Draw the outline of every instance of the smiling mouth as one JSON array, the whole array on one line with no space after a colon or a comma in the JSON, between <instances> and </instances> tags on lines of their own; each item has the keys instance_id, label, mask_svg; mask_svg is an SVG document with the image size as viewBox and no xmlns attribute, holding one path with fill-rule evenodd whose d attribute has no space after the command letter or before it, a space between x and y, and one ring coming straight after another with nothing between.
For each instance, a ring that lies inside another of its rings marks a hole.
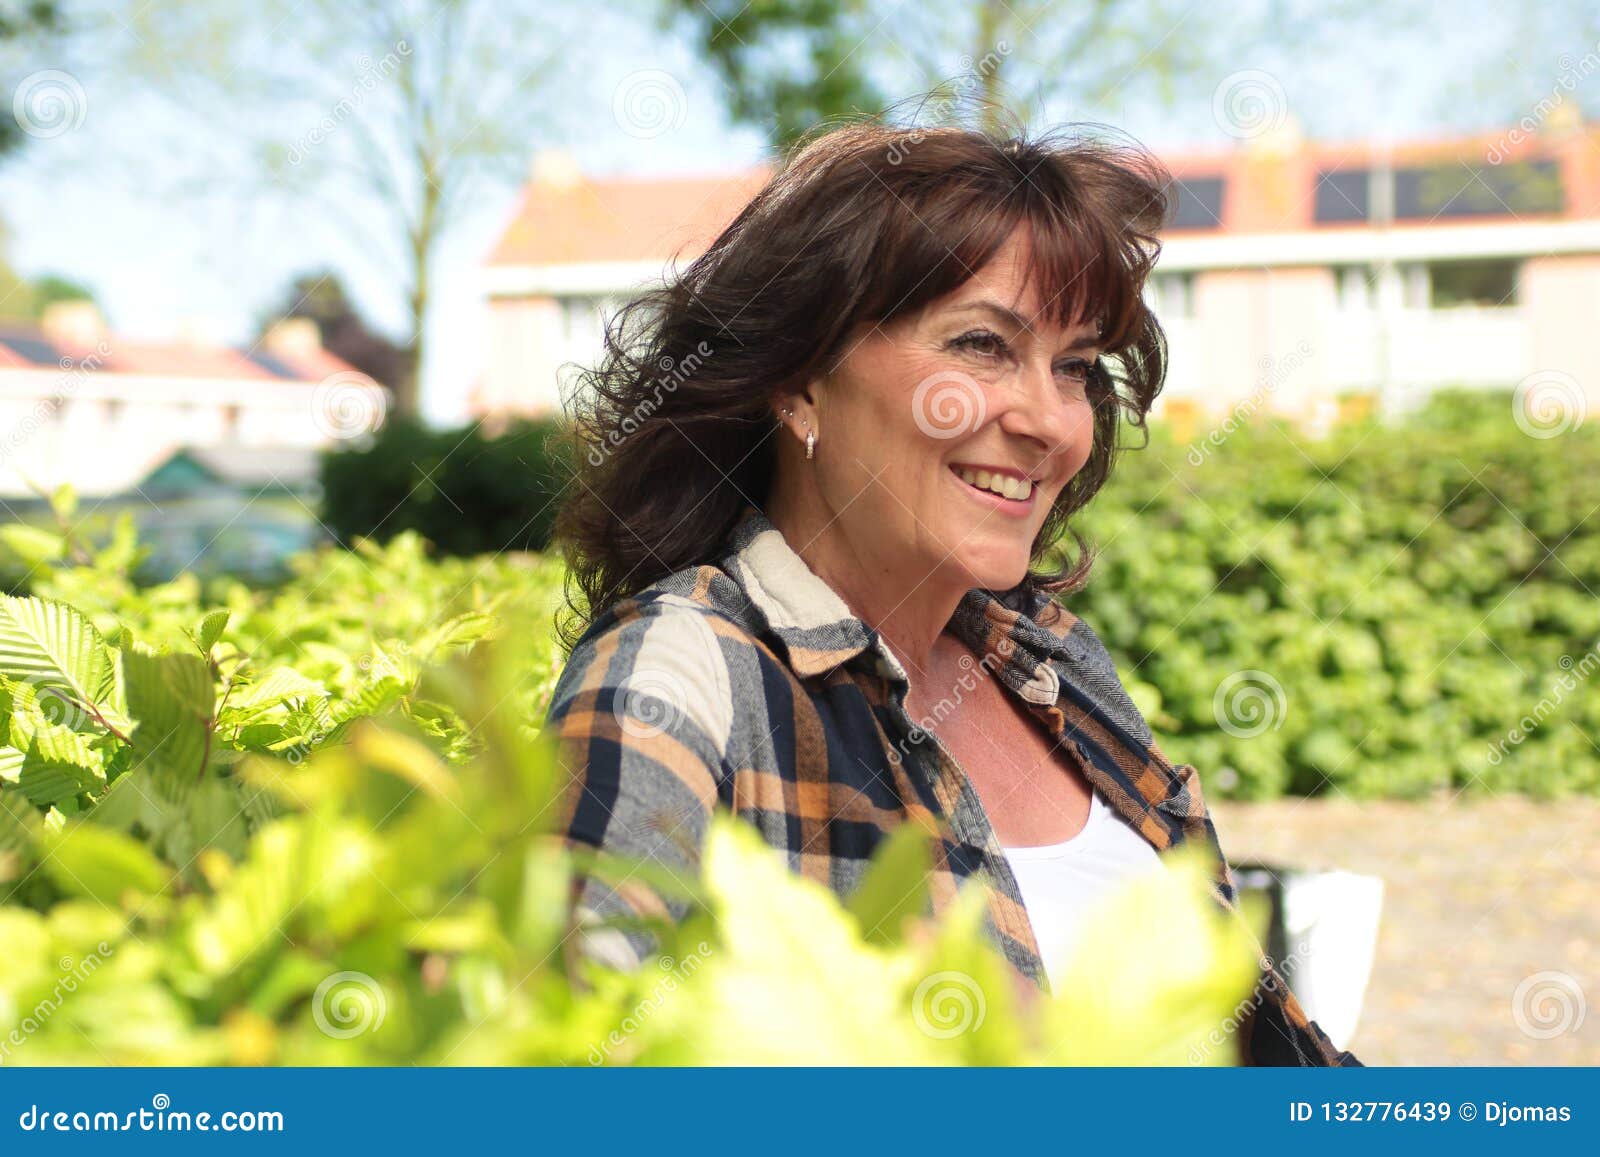
<instances>
[{"instance_id":1,"label":"smiling mouth","mask_svg":"<svg viewBox=\"0 0 1600 1157\"><path fill-rule=\"evenodd\" d=\"M951 465L951 472L971 490L988 499L995 500L1014 508L1025 508L1030 505L1035 487L1031 480L1004 473L960 465Z\"/></svg>"}]
</instances>

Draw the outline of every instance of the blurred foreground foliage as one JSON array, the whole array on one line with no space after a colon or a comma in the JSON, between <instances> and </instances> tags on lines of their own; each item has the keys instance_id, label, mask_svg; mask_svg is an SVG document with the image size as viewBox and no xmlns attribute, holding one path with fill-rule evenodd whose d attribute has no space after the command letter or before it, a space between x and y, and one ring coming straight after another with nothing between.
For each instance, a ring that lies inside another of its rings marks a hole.
<instances>
[{"instance_id":1,"label":"blurred foreground foliage","mask_svg":"<svg viewBox=\"0 0 1600 1157\"><path fill-rule=\"evenodd\" d=\"M0 542L31 569L31 594L0 602L0 1064L999 1063L1230 1063L1235 1042L1211 1037L1244 1002L1257 974L1250 929L1210 901L1202 853L1181 849L1103 909L1058 998L1024 1011L1014 974L981 934L981 898L973 891L940 923L898 915L920 910L928 847L910 826L892 840L848 905L793 874L741 821L718 819L698 879L657 881L692 900L689 919L658 930L664 955L634 972L611 971L578 951L569 913L575 872L614 878L653 870L566 847L556 832L561 784L554 754L537 731L556 671L549 622L560 573L539 559L430 560L416 535L302 557L294 579L274 592L223 584L204 591L190 578L143 590L130 581L140 552L126 526L100 547L73 541L71 495L58 495L63 533L6 528Z\"/></svg>"}]
</instances>

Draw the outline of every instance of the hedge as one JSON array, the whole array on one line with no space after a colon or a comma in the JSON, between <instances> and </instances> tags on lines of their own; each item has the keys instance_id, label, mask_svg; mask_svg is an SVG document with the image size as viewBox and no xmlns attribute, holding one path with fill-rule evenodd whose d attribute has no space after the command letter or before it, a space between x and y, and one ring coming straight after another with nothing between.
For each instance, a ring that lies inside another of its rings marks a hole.
<instances>
[{"instance_id":1,"label":"hedge","mask_svg":"<svg viewBox=\"0 0 1600 1157\"><path fill-rule=\"evenodd\" d=\"M1090 584L1067 603L1101 633L1170 754L1197 765L1211 789L1256 799L1337 791L1356 797L1413 797L1439 790L1518 791L1541 797L1600 790L1600 654L1600 429L1580 424L1559 432L1515 421L1511 394L1445 393L1404 421L1347 425L1318 441L1281 424L1257 422L1177 438L1158 426L1147 449L1127 453L1083 523L1101 549Z\"/></svg>"},{"instance_id":2,"label":"hedge","mask_svg":"<svg viewBox=\"0 0 1600 1157\"><path fill-rule=\"evenodd\" d=\"M414 531L430 541L440 554L460 556L515 550L544 550L548 545L558 499L573 473L564 467L553 437L561 428L552 420L518 422L491 436L478 424L436 431L404 418L384 426L364 444L341 448L324 456L322 464L323 520L345 544L360 536L384 543L404 531Z\"/></svg>"}]
</instances>

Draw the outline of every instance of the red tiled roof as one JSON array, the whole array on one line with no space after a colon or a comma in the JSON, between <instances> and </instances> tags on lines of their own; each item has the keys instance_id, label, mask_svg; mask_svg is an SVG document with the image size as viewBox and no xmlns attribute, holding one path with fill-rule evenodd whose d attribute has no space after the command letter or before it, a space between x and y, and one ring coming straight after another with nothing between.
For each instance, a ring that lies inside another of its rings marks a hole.
<instances>
[{"instance_id":1,"label":"red tiled roof","mask_svg":"<svg viewBox=\"0 0 1600 1157\"><path fill-rule=\"evenodd\" d=\"M283 351L270 351L269 357L292 372L298 380L319 381L336 374L359 373L352 365L325 349L318 348L291 355ZM257 350L258 355L266 351Z\"/></svg>"},{"instance_id":2,"label":"red tiled roof","mask_svg":"<svg viewBox=\"0 0 1600 1157\"><path fill-rule=\"evenodd\" d=\"M203 347L179 343L159 343L130 341L122 338L108 337L105 346L111 351L98 368L107 372L151 375L257 379L273 379L275 375L237 351L224 347ZM92 350L82 350L82 356L88 356Z\"/></svg>"},{"instance_id":3,"label":"red tiled roof","mask_svg":"<svg viewBox=\"0 0 1600 1157\"><path fill-rule=\"evenodd\" d=\"M520 207L488 260L491 265L628 261L667 258L680 253L695 254L703 250L771 176L770 168L760 167L737 174L641 180L621 178L599 179L580 178L571 183L531 182L525 189Z\"/></svg>"},{"instance_id":4,"label":"red tiled roof","mask_svg":"<svg viewBox=\"0 0 1600 1157\"><path fill-rule=\"evenodd\" d=\"M317 382L336 373L358 373L353 366L326 350L316 349L293 354L258 346L244 350L179 341L158 342L135 340L106 333L99 344L48 335L40 327L0 327L0 369L67 370L79 365L88 372L242 380Z\"/></svg>"},{"instance_id":5,"label":"red tiled roof","mask_svg":"<svg viewBox=\"0 0 1600 1157\"><path fill-rule=\"evenodd\" d=\"M1567 132L1541 136L1516 130L1388 144L1372 141L1304 142L1281 148L1264 139L1227 151L1163 154L1160 158L1176 178L1225 177L1227 189L1220 233L1248 233L1313 228L1313 193L1320 173L1335 168L1363 168L1383 157L1396 166L1456 161L1477 166L1543 158L1559 163L1568 217L1600 216L1600 125L1579 125ZM489 266L666 260L673 256L691 257L704 249L772 174L770 165L723 177L575 179L571 182L534 180L525 188L519 208L488 259Z\"/></svg>"}]
</instances>

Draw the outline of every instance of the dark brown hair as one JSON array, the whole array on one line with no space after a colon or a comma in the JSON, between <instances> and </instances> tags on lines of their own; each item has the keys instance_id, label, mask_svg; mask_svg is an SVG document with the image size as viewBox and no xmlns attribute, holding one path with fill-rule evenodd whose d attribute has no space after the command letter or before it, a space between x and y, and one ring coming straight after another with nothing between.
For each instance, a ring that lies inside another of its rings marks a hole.
<instances>
[{"instance_id":1,"label":"dark brown hair","mask_svg":"<svg viewBox=\"0 0 1600 1157\"><path fill-rule=\"evenodd\" d=\"M576 473L554 529L568 561L568 615L560 634L569 648L593 616L677 569L712 561L745 504L765 505L774 464L772 399L826 372L844 355L858 326L893 321L953 291L990 260L1019 226L1030 227L1034 275L1058 325L1100 320L1103 354L1090 373L1096 432L1091 457L1058 497L1035 542L1027 585L1052 594L1078 588L1087 577L1093 551L1078 533L1058 569L1036 569L1109 475L1124 425L1141 428L1166 374L1166 339L1141 296L1168 209L1166 170L1141 147L1100 130L1070 125L1034 138L954 127L906 128L870 121L831 128L798 149L700 257L621 309L607 325L603 360L578 376L570 404Z\"/></svg>"}]
</instances>

